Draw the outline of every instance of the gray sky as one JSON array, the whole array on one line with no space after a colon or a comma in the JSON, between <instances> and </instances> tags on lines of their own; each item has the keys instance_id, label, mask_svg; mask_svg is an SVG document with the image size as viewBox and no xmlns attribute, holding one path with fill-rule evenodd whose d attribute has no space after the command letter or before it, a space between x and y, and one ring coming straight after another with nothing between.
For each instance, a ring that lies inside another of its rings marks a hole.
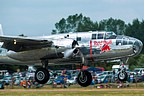
<instances>
[{"instance_id":1,"label":"gray sky","mask_svg":"<svg viewBox=\"0 0 144 96\"><path fill-rule=\"evenodd\" d=\"M29 36L50 35L53 28L54 30L55 26L55 23L59 21L62 18L66 18L70 15L80 14L81 13L85 16L89 17L94 21L98 21L112 17L112 18L124 20L127 23L132 22L133 19L138 18L139 20L143 20L144 16L144 10L143 12L144 6L144 0L0 0L0 24L2 24L4 33L6 35L18 35L23 34Z\"/></svg>"}]
</instances>

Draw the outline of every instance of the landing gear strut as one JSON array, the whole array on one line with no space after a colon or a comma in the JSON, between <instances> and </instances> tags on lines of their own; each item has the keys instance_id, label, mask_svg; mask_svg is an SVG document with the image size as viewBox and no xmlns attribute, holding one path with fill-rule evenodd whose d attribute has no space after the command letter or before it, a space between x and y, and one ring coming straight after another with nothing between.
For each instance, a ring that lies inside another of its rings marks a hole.
<instances>
[{"instance_id":1,"label":"landing gear strut","mask_svg":"<svg viewBox=\"0 0 144 96\"><path fill-rule=\"evenodd\" d=\"M86 87L90 85L92 81L92 77L91 73L86 70L82 70L83 64L84 66L85 60L83 54L80 52L79 52L82 60L82 64L80 65L81 69L80 73L78 75L77 80L78 84L82 86L82 87Z\"/></svg>"},{"instance_id":2,"label":"landing gear strut","mask_svg":"<svg viewBox=\"0 0 144 96\"><path fill-rule=\"evenodd\" d=\"M122 60L120 63L120 66L118 74L118 79L121 81L126 81L128 76L128 74L126 72L126 67L123 62ZM125 64L128 60L128 57L125 61Z\"/></svg>"},{"instance_id":3,"label":"landing gear strut","mask_svg":"<svg viewBox=\"0 0 144 96\"><path fill-rule=\"evenodd\" d=\"M43 60L41 61L42 63L42 68L37 69L35 73L35 79L38 83L43 84L47 83L48 79L49 81L50 75L47 69L48 65L48 60Z\"/></svg>"}]
</instances>

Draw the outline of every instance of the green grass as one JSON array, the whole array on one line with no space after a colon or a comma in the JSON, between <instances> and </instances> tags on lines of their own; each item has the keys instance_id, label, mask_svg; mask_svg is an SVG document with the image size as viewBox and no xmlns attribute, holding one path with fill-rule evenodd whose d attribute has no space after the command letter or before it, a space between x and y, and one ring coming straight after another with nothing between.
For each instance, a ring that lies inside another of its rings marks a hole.
<instances>
[{"instance_id":1,"label":"green grass","mask_svg":"<svg viewBox=\"0 0 144 96\"><path fill-rule=\"evenodd\" d=\"M118 90L116 89L111 89L113 90L107 89L109 90L105 89L98 89L90 91L91 90L79 91L72 91L74 92L68 91L58 91L61 89L57 89L57 92L56 90L54 91L45 91L47 90L43 91L41 90L40 92L39 89L34 90L36 91L26 90L24 90L20 91L21 90L15 91L7 91L9 90L4 91L0 91L0 96L144 96L144 90L132 90L124 89L126 90L121 89L123 90L119 89Z\"/></svg>"},{"instance_id":2,"label":"green grass","mask_svg":"<svg viewBox=\"0 0 144 96\"><path fill-rule=\"evenodd\" d=\"M143 83L139 83L138 85L137 83L137 86L134 84L127 88L108 88L98 89L94 87L90 86L85 88L78 86L71 86L68 88L51 88L51 86L47 86L47 85L42 88L36 89L25 89L21 87L16 87L15 85L14 89L10 89L9 87L4 89L5 90L0 90L0 96L144 96L144 87Z\"/></svg>"}]
</instances>

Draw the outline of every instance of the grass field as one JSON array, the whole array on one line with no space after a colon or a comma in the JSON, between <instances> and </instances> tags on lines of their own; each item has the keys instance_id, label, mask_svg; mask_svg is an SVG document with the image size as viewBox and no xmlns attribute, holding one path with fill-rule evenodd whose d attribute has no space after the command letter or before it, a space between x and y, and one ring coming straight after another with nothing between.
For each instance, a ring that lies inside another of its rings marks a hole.
<instances>
[{"instance_id":1,"label":"grass field","mask_svg":"<svg viewBox=\"0 0 144 96\"><path fill-rule=\"evenodd\" d=\"M0 90L0 96L144 96L144 89L143 85L142 87L137 87L133 86L128 88L108 88L98 89L94 87L89 87L83 88L78 86L76 87L71 86L73 87L65 88L57 88L45 87L38 89L29 89L19 88L15 87L14 89L6 88L4 90Z\"/></svg>"}]
</instances>

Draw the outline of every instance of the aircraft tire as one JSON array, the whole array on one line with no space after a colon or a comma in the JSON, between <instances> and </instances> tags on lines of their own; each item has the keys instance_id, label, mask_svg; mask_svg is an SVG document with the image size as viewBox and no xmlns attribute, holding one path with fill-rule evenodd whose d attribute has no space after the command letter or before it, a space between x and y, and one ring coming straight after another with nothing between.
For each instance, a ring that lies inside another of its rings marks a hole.
<instances>
[{"instance_id":1,"label":"aircraft tire","mask_svg":"<svg viewBox=\"0 0 144 96\"><path fill-rule=\"evenodd\" d=\"M83 71L81 72L83 73L80 72L77 78L77 80L78 84L82 86L82 87L86 87L90 85L92 81L92 77L91 73L85 70ZM82 73L83 75L84 76L81 75Z\"/></svg>"},{"instance_id":2,"label":"aircraft tire","mask_svg":"<svg viewBox=\"0 0 144 96\"><path fill-rule=\"evenodd\" d=\"M118 74L118 80L122 81L126 81L128 76L126 72L121 72L119 73Z\"/></svg>"},{"instance_id":3,"label":"aircraft tire","mask_svg":"<svg viewBox=\"0 0 144 96\"><path fill-rule=\"evenodd\" d=\"M47 83L48 79L49 81L50 75L47 69L43 68L40 68L36 70L35 75L35 79L39 84L43 84Z\"/></svg>"}]
</instances>

